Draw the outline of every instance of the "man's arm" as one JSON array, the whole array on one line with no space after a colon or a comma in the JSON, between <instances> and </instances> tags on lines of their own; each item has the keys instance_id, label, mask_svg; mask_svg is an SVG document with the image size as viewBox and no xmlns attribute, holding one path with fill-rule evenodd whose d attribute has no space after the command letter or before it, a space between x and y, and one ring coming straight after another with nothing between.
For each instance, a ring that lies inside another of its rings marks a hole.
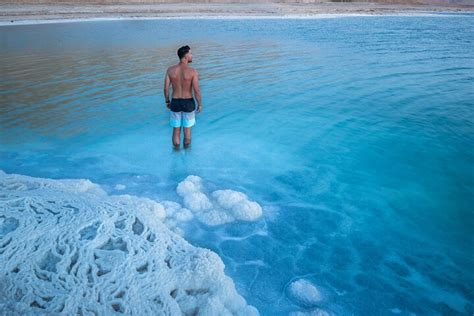
<instances>
[{"instance_id":1,"label":"man's arm","mask_svg":"<svg viewBox=\"0 0 474 316\"><path fill-rule=\"evenodd\" d=\"M168 73L168 71L166 71L166 73L164 83L164 94L166 105L169 109L170 105L169 92L170 83L170 79Z\"/></svg>"},{"instance_id":2,"label":"man's arm","mask_svg":"<svg viewBox=\"0 0 474 316\"><path fill-rule=\"evenodd\" d=\"M194 92L194 94L198 104L198 112L201 112L202 110L202 103L201 92L199 86L199 76L197 71L196 70L192 80L192 85Z\"/></svg>"}]
</instances>

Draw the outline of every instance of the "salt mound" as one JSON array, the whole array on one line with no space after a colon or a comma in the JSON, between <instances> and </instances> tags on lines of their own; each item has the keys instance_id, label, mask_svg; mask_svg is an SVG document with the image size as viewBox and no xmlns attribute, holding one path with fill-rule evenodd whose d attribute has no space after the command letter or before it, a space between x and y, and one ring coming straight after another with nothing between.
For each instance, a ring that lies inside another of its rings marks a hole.
<instances>
[{"instance_id":1,"label":"salt mound","mask_svg":"<svg viewBox=\"0 0 474 316\"><path fill-rule=\"evenodd\" d=\"M236 220L253 221L262 216L262 208L258 203L249 200L245 194L241 192L230 190L216 190L210 194L211 200L203 191L202 179L198 176L190 175L184 181L180 182L177 188L177 193L183 198L184 206L193 212L200 221L208 225L218 225L235 221Z\"/></svg>"},{"instance_id":2,"label":"salt mound","mask_svg":"<svg viewBox=\"0 0 474 316\"><path fill-rule=\"evenodd\" d=\"M291 312L290 311L289 316L331 316L331 314L323 310L319 309L314 309L316 310L306 311L301 311Z\"/></svg>"},{"instance_id":3,"label":"salt mound","mask_svg":"<svg viewBox=\"0 0 474 316\"><path fill-rule=\"evenodd\" d=\"M289 294L298 304L305 306L313 306L318 304L322 300L322 296L319 291L312 283L308 281L303 279L298 279L300 280L295 281L290 284L288 288Z\"/></svg>"},{"instance_id":4,"label":"salt mound","mask_svg":"<svg viewBox=\"0 0 474 316\"><path fill-rule=\"evenodd\" d=\"M0 314L60 314L68 315L85 314L108 315L120 313L138 315L258 315L258 311L247 303L236 291L233 281L224 274L224 263L213 251L192 246L181 237L168 229L162 222L167 214L165 210L174 209L176 219L188 219L190 214L177 205L162 205L152 200L125 195L121 196L109 196L97 185L87 180L53 180L6 174L0 171Z\"/></svg>"}]
</instances>

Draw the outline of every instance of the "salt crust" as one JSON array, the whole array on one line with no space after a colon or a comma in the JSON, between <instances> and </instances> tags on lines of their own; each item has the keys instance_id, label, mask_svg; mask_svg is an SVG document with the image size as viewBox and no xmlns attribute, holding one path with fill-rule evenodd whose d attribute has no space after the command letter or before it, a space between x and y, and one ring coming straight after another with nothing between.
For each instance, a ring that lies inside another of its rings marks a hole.
<instances>
[{"instance_id":1,"label":"salt crust","mask_svg":"<svg viewBox=\"0 0 474 316\"><path fill-rule=\"evenodd\" d=\"M224 274L224 264L217 254L207 249L195 247L166 226L166 222L189 220L193 214L175 202L167 201L159 203L149 199L126 195L110 196L99 186L87 180L53 180L5 173L0 170L0 315L71 315L76 314L95 315L129 314L143 315L258 315L258 311L244 300L236 291L233 280ZM221 192L212 196L219 207L232 210L234 218L254 218L256 213L240 214L246 207L256 211L256 207L241 194ZM192 198L185 193L185 199ZM224 199L227 195L233 199Z\"/></svg>"}]
</instances>

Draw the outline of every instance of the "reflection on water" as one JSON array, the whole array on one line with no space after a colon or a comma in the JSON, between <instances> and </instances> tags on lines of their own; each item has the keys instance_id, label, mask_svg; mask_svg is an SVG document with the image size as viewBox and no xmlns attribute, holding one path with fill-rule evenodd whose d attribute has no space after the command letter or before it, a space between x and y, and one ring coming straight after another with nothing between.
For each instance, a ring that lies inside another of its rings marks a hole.
<instances>
[{"instance_id":1,"label":"reflection on water","mask_svg":"<svg viewBox=\"0 0 474 316\"><path fill-rule=\"evenodd\" d=\"M89 54L81 52L57 55L4 56L6 80L1 83L4 106L0 108L2 132L8 142L15 138L14 128L19 127L31 129L33 134L37 133L47 136L71 137L86 132L94 132L96 124L105 117L126 125L129 117L119 110L120 107L135 108L136 120L144 119L144 113L140 114L140 108L147 104L139 104L140 100L156 94L162 79L156 76L162 72L164 58L159 51L147 52L126 51L118 54L106 53Z\"/></svg>"},{"instance_id":2,"label":"reflection on water","mask_svg":"<svg viewBox=\"0 0 474 316\"><path fill-rule=\"evenodd\" d=\"M157 47L140 50L124 49L117 51L69 51L65 53L43 52L25 55L17 54L2 54L5 75L1 85L3 106L0 108L2 135L7 142L18 141L16 128L26 128L31 130L31 135L39 135L65 138L89 133L93 134L102 133L112 134L122 128L132 128L141 122L149 121L152 114L156 114L156 107L162 105L163 78L167 67L179 61L170 47ZM244 87L258 83L267 84L269 89L279 84L278 72L274 69L285 65L285 52L279 51L277 45L271 44L255 46L255 44L221 45L214 43L200 43L205 49L196 47L198 66L201 70L202 86L215 81L227 82L232 86L244 84ZM214 96L224 95L226 87L224 85L211 91Z\"/></svg>"}]
</instances>

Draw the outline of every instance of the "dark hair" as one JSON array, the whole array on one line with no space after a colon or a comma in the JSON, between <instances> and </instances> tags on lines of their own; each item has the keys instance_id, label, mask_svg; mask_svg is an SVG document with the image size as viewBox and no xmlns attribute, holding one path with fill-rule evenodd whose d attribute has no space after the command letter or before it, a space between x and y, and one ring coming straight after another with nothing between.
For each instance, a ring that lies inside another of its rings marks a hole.
<instances>
[{"instance_id":1,"label":"dark hair","mask_svg":"<svg viewBox=\"0 0 474 316\"><path fill-rule=\"evenodd\" d=\"M179 48L177 52L179 59L181 59L189 52L190 48L187 44L186 46L183 46Z\"/></svg>"}]
</instances>

